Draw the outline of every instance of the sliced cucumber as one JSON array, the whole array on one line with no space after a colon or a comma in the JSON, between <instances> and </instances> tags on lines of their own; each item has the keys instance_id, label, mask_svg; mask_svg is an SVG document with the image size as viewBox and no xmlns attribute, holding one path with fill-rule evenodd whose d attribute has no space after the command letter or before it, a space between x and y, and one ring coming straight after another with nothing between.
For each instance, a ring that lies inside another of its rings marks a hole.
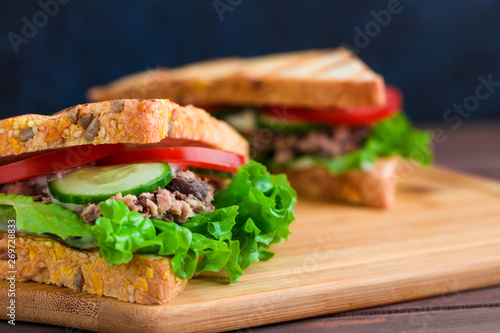
<instances>
[{"instance_id":1,"label":"sliced cucumber","mask_svg":"<svg viewBox=\"0 0 500 333\"><path fill-rule=\"evenodd\" d=\"M225 120L226 117L229 116L237 114L243 111L246 107L242 106L237 106L233 107L229 106L227 107L222 107L219 109L215 109L211 111L210 110L211 115L218 119Z\"/></svg>"},{"instance_id":2,"label":"sliced cucumber","mask_svg":"<svg viewBox=\"0 0 500 333\"><path fill-rule=\"evenodd\" d=\"M325 124L309 123L297 121L293 121L284 119L278 119L274 118L260 112L257 117L257 125L261 128L265 128L273 130L273 132L300 133L304 133L312 131L322 130L326 130L332 127Z\"/></svg>"},{"instance_id":3,"label":"sliced cucumber","mask_svg":"<svg viewBox=\"0 0 500 333\"><path fill-rule=\"evenodd\" d=\"M256 129L255 109L248 107L232 108L231 111L227 112L223 111L219 111L213 114L219 119L223 120L229 124L233 127L238 131L242 133L246 133Z\"/></svg>"},{"instance_id":4,"label":"sliced cucumber","mask_svg":"<svg viewBox=\"0 0 500 333\"><path fill-rule=\"evenodd\" d=\"M49 189L52 196L58 200L65 203L79 204L96 203L103 201L120 192L124 195L130 194L137 195L146 192L151 192L167 185L172 180L172 172L170 166L166 163L161 162L159 163L145 163L83 168L66 174L61 178L53 181L49 183Z\"/></svg>"}]
</instances>

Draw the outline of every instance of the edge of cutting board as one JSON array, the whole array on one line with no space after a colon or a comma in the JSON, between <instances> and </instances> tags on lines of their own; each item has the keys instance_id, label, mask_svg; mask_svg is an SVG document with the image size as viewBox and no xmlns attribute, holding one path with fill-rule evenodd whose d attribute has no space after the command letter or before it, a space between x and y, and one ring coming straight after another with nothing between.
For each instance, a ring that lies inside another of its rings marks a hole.
<instances>
[{"instance_id":1,"label":"edge of cutting board","mask_svg":"<svg viewBox=\"0 0 500 333\"><path fill-rule=\"evenodd\" d=\"M369 271L377 267L381 271L370 275L369 284L366 278L343 276L330 280L324 278L334 270L335 262L307 267L303 265L297 269L279 270L268 277L262 267L268 263L253 264L258 268L242 278L239 284L223 287L218 283L199 280L191 280L184 293L169 304L161 306L146 306L119 302L115 299L74 292L69 289L29 282L16 284L16 321L36 322L103 332L215 332L273 323L387 304L500 284L500 242L491 237L483 240L479 239L469 244L456 244L452 250L435 248L431 251L424 250L405 256L391 258L391 265L406 267L405 271L393 271L382 262L365 262L353 263L349 269ZM419 183L417 179L434 178L441 184L500 198L500 183L483 178L439 167L415 171L414 176L401 181L401 190ZM430 263L435 256L444 259L440 264L419 265L410 263L412 257L428 258ZM4 280L0 284L0 307L5 309L9 301L7 296L8 284ZM204 298L204 291L211 292L216 288L228 296L223 298ZM273 282L276 277L281 277L284 289L273 289ZM239 295L238 290L243 290L246 284L253 290ZM5 311L1 311L0 318L7 319ZM190 303L186 300L198 298L196 302ZM365 213L367 208L355 208Z\"/></svg>"}]
</instances>

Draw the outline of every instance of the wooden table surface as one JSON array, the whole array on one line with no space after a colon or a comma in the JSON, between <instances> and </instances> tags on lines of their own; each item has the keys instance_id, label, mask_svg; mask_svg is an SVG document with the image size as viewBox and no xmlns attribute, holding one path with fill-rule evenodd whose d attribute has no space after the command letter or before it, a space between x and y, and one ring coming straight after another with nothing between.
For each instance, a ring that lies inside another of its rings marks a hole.
<instances>
[{"instance_id":1,"label":"wooden table surface","mask_svg":"<svg viewBox=\"0 0 500 333\"><path fill-rule=\"evenodd\" d=\"M288 333L303 332L490 332L500 332L500 286L407 302L343 313L239 330L239 332L284 332ZM444 166L495 179L500 180L500 123L467 123L455 130L445 123L421 126L428 128L436 128L444 130L444 135L440 135L435 143L436 163ZM66 333L83 331L70 328L66 328L30 323L17 322L15 327L0 321L0 332Z\"/></svg>"}]
</instances>

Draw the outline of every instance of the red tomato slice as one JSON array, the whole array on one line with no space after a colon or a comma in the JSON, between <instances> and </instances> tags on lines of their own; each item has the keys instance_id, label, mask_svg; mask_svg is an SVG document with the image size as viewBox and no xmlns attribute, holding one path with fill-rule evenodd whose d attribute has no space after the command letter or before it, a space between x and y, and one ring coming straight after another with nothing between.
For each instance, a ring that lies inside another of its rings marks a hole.
<instances>
[{"instance_id":1,"label":"red tomato slice","mask_svg":"<svg viewBox=\"0 0 500 333\"><path fill-rule=\"evenodd\" d=\"M208 148L198 147L168 147L166 148L161 148L143 149L123 151L104 158L97 162L98 165L105 165L122 164L163 161L169 163L201 168L218 170L231 172L235 172L237 168L244 164L244 156L235 153Z\"/></svg>"},{"instance_id":2,"label":"red tomato slice","mask_svg":"<svg viewBox=\"0 0 500 333\"><path fill-rule=\"evenodd\" d=\"M396 87L386 87L386 104L382 106L362 106L339 108L317 109L303 109L283 107L265 107L262 109L265 114L273 118L291 121L299 121L311 123L324 123L336 125L342 124L347 125L368 125L387 118L401 110L402 104L402 94Z\"/></svg>"},{"instance_id":3,"label":"red tomato slice","mask_svg":"<svg viewBox=\"0 0 500 333\"><path fill-rule=\"evenodd\" d=\"M46 174L49 174L84 165L125 149L125 144L104 144L102 145L87 145L65 148L32 157L12 163L0 166L0 184L9 183L32 178Z\"/></svg>"}]
</instances>

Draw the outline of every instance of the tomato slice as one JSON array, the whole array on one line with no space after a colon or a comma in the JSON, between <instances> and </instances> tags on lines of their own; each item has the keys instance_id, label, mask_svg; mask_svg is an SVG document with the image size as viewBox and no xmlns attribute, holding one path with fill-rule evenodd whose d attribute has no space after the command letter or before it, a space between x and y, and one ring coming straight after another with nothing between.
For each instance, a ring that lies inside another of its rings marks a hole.
<instances>
[{"instance_id":1,"label":"tomato slice","mask_svg":"<svg viewBox=\"0 0 500 333\"><path fill-rule=\"evenodd\" d=\"M125 144L104 144L102 145L87 145L65 148L28 158L23 160L0 166L0 184L9 183L32 178L65 170L87 164L125 149Z\"/></svg>"},{"instance_id":2,"label":"tomato slice","mask_svg":"<svg viewBox=\"0 0 500 333\"><path fill-rule=\"evenodd\" d=\"M265 114L276 119L291 121L298 121L310 123L324 123L336 125L342 124L347 125L368 125L387 118L401 110L402 104L402 94L396 87L386 87L386 104L381 106L361 106L340 108L310 109L305 109L282 107L263 107L262 110Z\"/></svg>"},{"instance_id":3,"label":"tomato slice","mask_svg":"<svg viewBox=\"0 0 500 333\"><path fill-rule=\"evenodd\" d=\"M96 165L108 165L163 161L169 163L201 168L232 172L235 172L237 168L243 165L245 161L243 156L232 152L225 151L201 147L168 147L162 148L143 149L123 151L106 157L98 161Z\"/></svg>"}]
</instances>

